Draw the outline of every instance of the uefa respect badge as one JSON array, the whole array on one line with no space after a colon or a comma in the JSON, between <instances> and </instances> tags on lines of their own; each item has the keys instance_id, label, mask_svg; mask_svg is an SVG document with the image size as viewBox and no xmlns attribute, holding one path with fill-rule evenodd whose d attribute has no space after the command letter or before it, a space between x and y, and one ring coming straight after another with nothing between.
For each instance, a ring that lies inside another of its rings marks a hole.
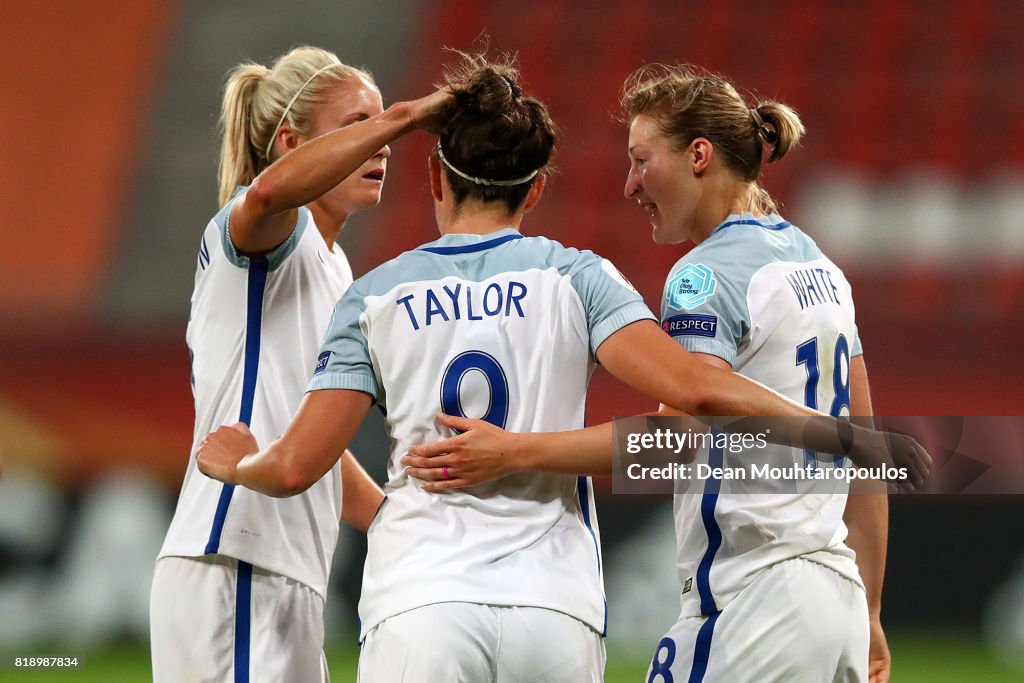
<instances>
[{"instance_id":1,"label":"uefa respect badge","mask_svg":"<svg viewBox=\"0 0 1024 683\"><path fill-rule=\"evenodd\" d=\"M677 309L690 309L699 306L707 301L715 292L717 283L713 270L702 264L686 264L672 276L668 284L667 291L670 304Z\"/></svg>"}]
</instances>

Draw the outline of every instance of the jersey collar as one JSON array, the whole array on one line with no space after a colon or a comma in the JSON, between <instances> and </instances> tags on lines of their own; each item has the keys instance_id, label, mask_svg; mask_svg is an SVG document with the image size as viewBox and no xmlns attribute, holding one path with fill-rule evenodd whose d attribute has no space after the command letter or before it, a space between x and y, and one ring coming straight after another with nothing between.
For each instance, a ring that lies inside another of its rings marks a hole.
<instances>
[{"instance_id":1,"label":"jersey collar","mask_svg":"<svg viewBox=\"0 0 1024 683\"><path fill-rule=\"evenodd\" d=\"M475 234L448 234L433 242L427 243L417 249L437 254L447 255L469 253L487 250L509 241L523 238L523 235L513 228L507 228L481 235Z\"/></svg>"},{"instance_id":2,"label":"jersey collar","mask_svg":"<svg viewBox=\"0 0 1024 683\"><path fill-rule=\"evenodd\" d=\"M750 212L739 214L731 214L710 233L714 234L731 226L736 225L751 225L760 227L771 230L780 230L791 226L791 223L787 222L779 215L775 213L764 215L757 218Z\"/></svg>"}]
</instances>

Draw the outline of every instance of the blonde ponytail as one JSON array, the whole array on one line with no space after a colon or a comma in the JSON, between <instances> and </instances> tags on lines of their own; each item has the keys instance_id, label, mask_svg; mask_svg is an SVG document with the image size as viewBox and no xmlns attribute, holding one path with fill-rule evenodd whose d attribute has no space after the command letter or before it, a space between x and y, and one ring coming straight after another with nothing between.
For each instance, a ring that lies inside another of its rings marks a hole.
<instances>
[{"instance_id":1,"label":"blonde ponytail","mask_svg":"<svg viewBox=\"0 0 1024 683\"><path fill-rule=\"evenodd\" d=\"M252 146L253 120L253 103L257 89L270 72L266 67L252 63L244 63L233 69L228 78L224 95L220 122L222 137L218 176L219 180L219 206L225 206L237 186L251 183L257 174L260 166L259 152Z\"/></svg>"}]
</instances>

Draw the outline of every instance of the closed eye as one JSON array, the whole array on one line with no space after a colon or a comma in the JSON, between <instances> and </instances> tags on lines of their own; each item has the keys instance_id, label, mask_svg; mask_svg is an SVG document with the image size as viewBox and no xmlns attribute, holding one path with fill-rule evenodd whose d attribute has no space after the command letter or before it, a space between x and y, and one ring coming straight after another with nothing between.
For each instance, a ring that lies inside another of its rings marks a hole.
<instances>
[{"instance_id":1,"label":"closed eye","mask_svg":"<svg viewBox=\"0 0 1024 683\"><path fill-rule=\"evenodd\" d=\"M338 128L343 128L354 123L368 119L370 116L365 113L356 113L345 117L341 124Z\"/></svg>"}]
</instances>

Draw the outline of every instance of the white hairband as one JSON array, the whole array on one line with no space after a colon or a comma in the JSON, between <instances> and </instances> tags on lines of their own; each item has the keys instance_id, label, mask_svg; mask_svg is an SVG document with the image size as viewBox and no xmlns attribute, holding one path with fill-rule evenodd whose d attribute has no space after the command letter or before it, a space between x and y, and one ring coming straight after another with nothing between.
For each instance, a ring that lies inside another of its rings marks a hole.
<instances>
[{"instance_id":1,"label":"white hairband","mask_svg":"<svg viewBox=\"0 0 1024 683\"><path fill-rule=\"evenodd\" d=\"M486 186L495 186L504 187L521 185L534 179L538 174L540 169L535 170L529 174L520 178L508 180L492 180L475 177L467 174L454 167L445 157L441 149L440 142L436 147L437 154L442 162L454 173L460 177L475 184Z\"/></svg>"},{"instance_id":2,"label":"white hairband","mask_svg":"<svg viewBox=\"0 0 1024 683\"><path fill-rule=\"evenodd\" d=\"M291 108L299 96L303 91L315 78L328 69L343 66L339 63L332 63L321 68L312 74L295 93L284 109L281 116L274 129L264 153L265 157L269 160L269 155L278 131L282 125Z\"/></svg>"}]
</instances>

